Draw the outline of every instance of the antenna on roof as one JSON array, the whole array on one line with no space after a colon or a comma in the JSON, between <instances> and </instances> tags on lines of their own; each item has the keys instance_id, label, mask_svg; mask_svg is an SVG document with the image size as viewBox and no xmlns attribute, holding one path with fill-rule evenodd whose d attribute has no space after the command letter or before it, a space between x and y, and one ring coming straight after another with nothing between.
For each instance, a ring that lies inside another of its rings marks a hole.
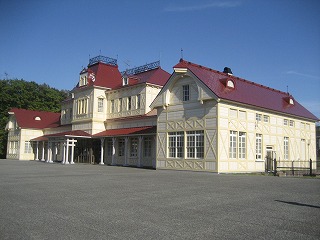
<instances>
[{"instance_id":1,"label":"antenna on roof","mask_svg":"<svg viewBox=\"0 0 320 240\"><path fill-rule=\"evenodd\" d=\"M101 48L99 51L100 54L98 55L101 55Z\"/></svg>"},{"instance_id":2,"label":"antenna on roof","mask_svg":"<svg viewBox=\"0 0 320 240\"><path fill-rule=\"evenodd\" d=\"M287 93L289 94L288 88L288 84L287 87Z\"/></svg>"},{"instance_id":3,"label":"antenna on roof","mask_svg":"<svg viewBox=\"0 0 320 240\"><path fill-rule=\"evenodd\" d=\"M181 59L183 59L183 49L181 47Z\"/></svg>"}]
</instances>

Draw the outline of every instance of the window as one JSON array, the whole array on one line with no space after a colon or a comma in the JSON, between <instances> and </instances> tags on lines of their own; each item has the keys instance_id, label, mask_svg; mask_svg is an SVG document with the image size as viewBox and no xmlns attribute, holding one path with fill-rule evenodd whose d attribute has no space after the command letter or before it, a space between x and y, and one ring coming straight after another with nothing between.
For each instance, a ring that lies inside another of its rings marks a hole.
<instances>
[{"instance_id":1,"label":"window","mask_svg":"<svg viewBox=\"0 0 320 240\"><path fill-rule=\"evenodd\" d=\"M283 122L285 126L288 126L288 119L284 119L284 122Z\"/></svg>"},{"instance_id":2,"label":"window","mask_svg":"<svg viewBox=\"0 0 320 240\"><path fill-rule=\"evenodd\" d=\"M243 120L247 119L246 118L246 112L244 111L239 111L239 118Z\"/></svg>"},{"instance_id":3,"label":"window","mask_svg":"<svg viewBox=\"0 0 320 240\"><path fill-rule=\"evenodd\" d=\"M189 101L190 98L189 85L183 85L183 101Z\"/></svg>"},{"instance_id":4,"label":"window","mask_svg":"<svg viewBox=\"0 0 320 240\"><path fill-rule=\"evenodd\" d=\"M130 156L133 157L137 157L138 153L138 139L136 138L131 138L130 143Z\"/></svg>"},{"instance_id":5,"label":"window","mask_svg":"<svg viewBox=\"0 0 320 240\"><path fill-rule=\"evenodd\" d=\"M29 141L25 141L25 146L24 153L32 153L32 149L31 144Z\"/></svg>"},{"instance_id":6,"label":"window","mask_svg":"<svg viewBox=\"0 0 320 240\"><path fill-rule=\"evenodd\" d=\"M113 113L115 112L115 105L114 100L111 100L111 107L110 112Z\"/></svg>"},{"instance_id":7,"label":"window","mask_svg":"<svg viewBox=\"0 0 320 240\"><path fill-rule=\"evenodd\" d=\"M118 101L118 111L121 112L122 112L122 98L119 98Z\"/></svg>"},{"instance_id":8,"label":"window","mask_svg":"<svg viewBox=\"0 0 320 240\"><path fill-rule=\"evenodd\" d=\"M242 132L239 132L239 138L238 136L239 142L239 158L244 159L246 158L246 133Z\"/></svg>"},{"instance_id":9,"label":"window","mask_svg":"<svg viewBox=\"0 0 320 240\"><path fill-rule=\"evenodd\" d=\"M289 122L290 127L294 127L294 122L295 121L291 120Z\"/></svg>"},{"instance_id":10,"label":"window","mask_svg":"<svg viewBox=\"0 0 320 240\"><path fill-rule=\"evenodd\" d=\"M269 122L269 116L267 115L262 116L264 117L264 122L267 123Z\"/></svg>"},{"instance_id":11,"label":"window","mask_svg":"<svg viewBox=\"0 0 320 240\"><path fill-rule=\"evenodd\" d=\"M78 114L86 114L87 112L87 105L88 99L86 98L82 98L84 99L79 99L78 102Z\"/></svg>"},{"instance_id":12,"label":"window","mask_svg":"<svg viewBox=\"0 0 320 240\"><path fill-rule=\"evenodd\" d=\"M130 84L129 83L129 81L127 77L123 77L123 86Z\"/></svg>"},{"instance_id":13,"label":"window","mask_svg":"<svg viewBox=\"0 0 320 240\"><path fill-rule=\"evenodd\" d=\"M262 134L256 134L256 160L262 160Z\"/></svg>"},{"instance_id":14,"label":"window","mask_svg":"<svg viewBox=\"0 0 320 240\"><path fill-rule=\"evenodd\" d=\"M124 138L120 138L119 140L118 138L118 156L124 156L125 154L125 140Z\"/></svg>"},{"instance_id":15,"label":"window","mask_svg":"<svg viewBox=\"0 0 320 240\"><path fill-rule=\"evenodd\" d=\"M257 113L256 114L256 121L261 121L262 117L262 115Z\"/></svg>"},{"instance_id":16,"label":"window","mask_svg":"<svg viewBox=\"0 0 320 240\"><path fill-rule=\"evenodd\" d=\"M136 108L139 109L140 109L141 105L141 96L139 93L136 97Z\"/></svg>"},{"instance_id":17,"label":"window","mask_svg":"<svg viewBox=\"0 0 320 240\"><path fill-rule=\"evenodd\" d=\"M204 132L202 131L188 131L187 134L187 158L193 158L197 159L205 157L204 156Z\"/></svg>"},{"instance_id":18,"label":"window","mask_svg":"<svg viewBox=\"0 0 320 240\"><path fill-rule=\"evenodd\" d=\"M87 84L87 76L84 76L80 77L79 87L80 86L88 85Z\"/></svg>"},{"instance_id":19,"label":"window","mask_svg":"<svg viewBox=\"0 0 320 240\"><path fill-rule=\"evenodd\" d=\"M171 158L181 158L183 157L184 147L184 132L173 132L169 133L169 146L168 144L169 149L168 149L170 159Z\"/></svg>"},{"instance_id":20,"label":"window","mask_svg":"<svg viewBox=\"0 0 320 240\"><path fill-rule=\"evenodd\" d=\"M107 138L107 156L109 156L109 157L113 155L113 142L112 138Z\"/></svg>"},{"instance_id":21,"label":"window","mask_svg":"<svg viewBox=\"0 0 320 240\"><path fill-rule=\"evenodd\" d=\"M69 118L72 119L73 109L74 108L70 108L69 113Z\"/></svg>"},{"instance_id":22,"label":"window","mask_svg":"<svg viewBox=\"0 0 320 240\"><path fill-rule=\"evenodd\" d=\"M103 108L104 100L103 98L98 98L98 112L103 112Z\"/></svg>"},{"instance_id":23,"label":"window","mask_svg":"<svg viewBox=\"0 0 320 240\"><path fill-rule=\"evenodd\" d=\"M234 88L234 84L233 81L229 80L227 82L227 87L232 88Z\"/></svg>"},{"instance_id":24,"label":"window","mask_svg":"<svg viewBox=\"0 0 320 240\"><path fill-rule=\"evenodd\" d=\"M288 137L284 137L284 160L288 160L289 158L289 139Z\"/></svg>"},{"instance_id":25,"label":"window","mask_svg":"<svg viewBox=\"0 0 320 240\"><path fill-rule=\"evenodd\" d=\"M229 152L229 158L236 158L237 154L236 152L237 146L237 132L235 131L230 131L230 135Z\"/></svg>"},{"instance_id":26,"label":"window","mask_svg":"<svg viewBox=\"0 0 320 240\"><path fill-rule=\"evenodd\" d=\"M128 97L127 100L127 110L131 110L131 97Z\"/></svg>"},{"instance_id":27,"label":"window","mask_svg":"<svg viewBox=\"0 0 320 240\"><path fill-rule=\"evenodd\" d=\"M144 149L143 147L144 151L143 149L144 152L143 156L146 157L151 157L152 149L152 138L150 137L145 137L144 140Z\"/></svg>"},{"instance_id":28,"label":"window","mask_svg":"<svg viewBox=\"0 0 320 240\"><path fill-rule=\"evenodd\" d=\"M237 118L237 110L235 109L230 109L229 112L229 116L233 118Z\"/></svg>"}]
</instances>

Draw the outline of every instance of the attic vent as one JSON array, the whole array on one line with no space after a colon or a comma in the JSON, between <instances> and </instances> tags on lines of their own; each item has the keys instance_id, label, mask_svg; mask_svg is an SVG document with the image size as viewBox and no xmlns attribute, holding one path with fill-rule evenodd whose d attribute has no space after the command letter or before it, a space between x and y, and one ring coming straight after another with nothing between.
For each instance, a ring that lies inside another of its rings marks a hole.
<instances>
[{"instance_id":1,"label":"attic vent","mask_svg":"<svg viewBox=\"0 0 320 240\"><path fill-rule=\"evenodd\" d=\"M38 116L34 118L36 121L40 121L42 119Z\"/></svg>"},{"instance_id":2,"label":"attic vent","mask_svg":"<svg viewBox=\"0 0 320 240\"><path fill-rule=\"evenodd\" d=\"M225 67L223 71L223 73L227 73L229 75L233 75L232 70L231 72L231 68L227 67Z\"/></svg>"}]
</instances>

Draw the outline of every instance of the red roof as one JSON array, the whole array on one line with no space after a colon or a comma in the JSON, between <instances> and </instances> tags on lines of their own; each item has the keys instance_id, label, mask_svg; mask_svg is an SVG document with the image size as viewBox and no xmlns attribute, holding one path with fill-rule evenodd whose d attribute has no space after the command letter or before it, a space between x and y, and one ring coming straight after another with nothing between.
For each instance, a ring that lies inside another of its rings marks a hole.
<instances>
[{"instance_id":1,"label":"red roof","mask_svg":"<svg viewBox=\"0 0 320 240\"><path fill-rule=\"evenodd\" d=\"M258 84L233 76L192 63L181 59L180 62L173 68L186 68L189 70L211 90L219 98L246 104L261 108L267 109L288 114L306 118L318 121L318 118L297 102L292 96L287 93L283 92ZM226 86L226 80L231 80L234 84L234 89ZM290 104L288 99L292 98L295 104Z\"/></svg>"},{"instance_id":2,"label":"red roof","mask_svg":"<svg viewBox=\"0 0 320 240\"><path fill-rule=\"evenodd\" d=\"M165 84L168 80L170 76L170 74L164 70L159 67L160 68L158 68L140 73L133 75L128 78L136 79L139 81L136 83L145 83L145 82L154 84L162 86L166 85Z\"/></svg>"},{"instance_id":3,"label":"red roof","mask_svg":"<svg viewBox=\"0 0 320 240\"><path fill-rule=\"evenodd\" d=\"M77 84L77 88L80 88L88 86L99 86L108 88L112 88L112 89L117 87L122 86L122 78L121 74L118 69L118 66L110 65L105 63L99 62L89 66L88 69L81 70L81 74L87 72L88 72L88 85L83 86L79 87ZM92 73L94 77L90 77Z\"/></svg>"},{"instance_id":4,"label":"red roof","mask_svg":"<svg viewBox=\"0 0 320 240\"><path fill-rule=\"evenodd\" d=\"M60 113L49 112L43 111L37 111L14 108L9 111L9 113L13 112L15 116L17 121L18 126L22 128L31 128L36 129L51 128L58 127L60 124Z\"/></svg>"},{"instance_id":5,"label":"red roof","mask_svg":"<svg viewBox=\"0 0 320 240\"><path fill-rule=\"evenodd\" d=\"M147 126L143 127L127 128L115 129L105 130L105 131L92 135L95 137L104 137L119 136L132 135L136 135L149 134L156 133L156 126Z\"/></svg>"}]
</instances>

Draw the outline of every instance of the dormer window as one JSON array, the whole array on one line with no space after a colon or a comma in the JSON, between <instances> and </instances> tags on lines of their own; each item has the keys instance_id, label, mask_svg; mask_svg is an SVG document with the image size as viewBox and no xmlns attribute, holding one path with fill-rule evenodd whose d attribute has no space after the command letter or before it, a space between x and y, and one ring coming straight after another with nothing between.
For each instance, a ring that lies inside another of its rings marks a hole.
<instances>
[{"instance_id":1,"label":"dormer window","mask_svg":"<svg viewBox=\"0 0 320 240\"><path fill-rule=\"evenodd\" d=\"M289 103L290 105L294 105L294 100L291 98L289 98Z\"/></svg>"},{"instance_id":2,"label":"dormer window","mask_svg":"<svg viewBox=\"0 0 320 240\"><path fill-rule=\"evenodd\" d=\"M85 75L81 75L83 76L80 76L79 86L83 86L87 85L87 76Z\"/></svg>"},{"instance_id":3,"label":"dormer window","mask_svg":"<svg viewBox=\"0 0 320 240\"><path fill-rule=\"evenodd\" d=\"M129 80L128 77L123 77L123 86L125 86L129 84Z\"/></svg>"},{"instance_id":4,"label":"dormer window","mask_svg":"<svg viewBox=\"0 0 320 240\"><path fill-rule=\"evenodd\" d=\"M189 85L183 85L183 101L189 101L190 99L190 90Z\"/></svg>"},{"instance_id":5,"label":"dormer window","mask_svg":"<svg viewBox=\"0 0 320 240\"><path fill-rule=\"evenodd\" d=\"M230 88L234 88L234 84L232 80L227 80L227 85L226 86Z\"/></svg>"},{"instance_id":6,"label":"dormer window","mask_svg":"<svg viewBox=\"0 0 320 240\"><path fill-rule=\"evenodd\" d=\"M36 121L40 121L42 119L38 116L37 116L34 118Z\"/></svg>"}]
</instances>

